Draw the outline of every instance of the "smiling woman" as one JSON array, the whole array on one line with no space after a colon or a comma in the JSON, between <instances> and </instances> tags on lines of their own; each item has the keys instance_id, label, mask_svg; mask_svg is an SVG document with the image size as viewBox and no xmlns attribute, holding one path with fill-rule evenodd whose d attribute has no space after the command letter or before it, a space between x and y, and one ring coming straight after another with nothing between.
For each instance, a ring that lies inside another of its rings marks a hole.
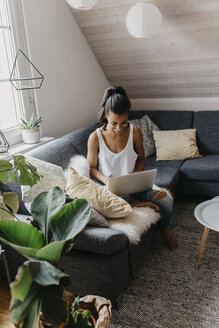
<instances>
[{"instance_id":1,"label":"smiling woman","mask_svg":"<svg viewBox=\"0 0 219 328\"><path fill-rule=\"evenodd\" d=\"M101 110L99 114L99 119L103 126L97 129L89 136L88 143L88 151L87 158L90 165L90 173L91 177L97 180L102 184L109 185L110 178L134 173L144 171L146 162L143 144L143 136L140 128L128 123L128 117L131 104L125 91L122 87L116 86L109 88L105 91L101 105ZM175 238L170 231L169 228L173 205L172 201L166 192L149 189L142 192L131 194L131 207L149 207L161 213L161 218L158 224L167 243L171 250L178 249L178 244Z\"/></svg>"}]
</instances>

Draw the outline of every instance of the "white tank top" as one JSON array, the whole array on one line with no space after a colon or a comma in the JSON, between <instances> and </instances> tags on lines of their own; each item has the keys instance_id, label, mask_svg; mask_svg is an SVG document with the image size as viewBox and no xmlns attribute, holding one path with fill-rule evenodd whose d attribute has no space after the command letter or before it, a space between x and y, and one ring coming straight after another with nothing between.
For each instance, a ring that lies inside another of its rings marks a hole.
<instances>
[{"instance_id":1,"label":"white tank top","mask_svg":"<svg viewBox=\"0 0 219 328\"><path fill-rule=\"evenodd\" d=\"M133 141L133 125L130 124L130 130L128 139L127 143L125 147L121 152L117 153L112 152L106 145L100 130L99 127L96 131L99 139L99 151L98 155L99 163L99 170L104 176L108 177L112 177L124 175L129 174L134 172L135 164L136 160L138 156L134 150Z\"/></svg>"}]
</instances>

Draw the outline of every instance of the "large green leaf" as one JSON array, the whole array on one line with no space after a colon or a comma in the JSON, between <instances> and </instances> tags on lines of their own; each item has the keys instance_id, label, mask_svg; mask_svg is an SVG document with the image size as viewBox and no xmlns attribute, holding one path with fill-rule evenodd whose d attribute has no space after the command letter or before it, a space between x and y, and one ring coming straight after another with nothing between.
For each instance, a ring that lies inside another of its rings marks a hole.
<instances>
[{"instance_id":1,"label":"large green leaf","mask_svg":"<svg viewBox=\"0 0 219 328\"><path fill-rule=\"evenodd\" d=\"M14 217L6 205L2 202L0 204L0 220L13 220L14 218Z\"/></svg>"},{"instance_id":2,"label":"large green leaf","mask_svg":"<svg viewBox=\"0 0 219 328\"><path fill-rule=\"evenodd\" d=\"M19 180L20 185L24 185L31 186L31 188L34 184L35 186L35 181L33 175L29 172L26 170L21 168L19 169L20 173Z\"/></svg>"},{"instance_id":3,"label":"large green leaf","mask_svg":"<svg viewBox=\"0 0 219 328\"><path fill-rule=\"evenodd\" d=\"M26 297L33 281L29 271L27 267L23 266L19 268L19 269L14 282L12 283L11 283L10 287L12 298L15 298L21 301L23 301Z\"/></svg>"},{"instance_id":4,"label":"large green leaf","mask_svg":"<svg viewBox=\"0 0 219 328\"><path fill-rule=\"evenodd\" d=\"M0 182L1 180L4 184L7 180L7 177L9 172L13 167L13 166L9 161L5 160L0 160Z\"/></svg>"},{"instance_id":5,"label":"large green leaf","mask_svg":"<svg viewBox=\"0 0 219 328\"><path fill-rule=\"evenodd\" d=\"M55 187L49 191L40 193L33 201L31 207L31 213L38 226L42 232L43 232L46 244L48 244L48 242L51 237L50 226L50 222L51 218L65 203L66 197L64 191L58 187Z\"/></svg>"},{"instance_id":6,"label":"large green leaf","mask_svg":"<svg viewBox=\"0 0 219 328\"><path fill-rule=\"evenodd\" d=\"M63 300L63 289L59 286L50 286L45 288L43 292L43 296L42 311L47 321L51 323L54 327L61 327L65 326L68 322L69 318L69 311L67 303Z\"/></svg>"},{"instance_id":7,"label":"large green leaf","mask_svg":"<svg viewBox=\"0 0 219 328\"><path fill-rule=\"evenodd\" d=\"M79 234L89 221L91 212L91 207L86 200L82 199L79 199L67 204L58 211L52 218L50 222L53 235L54 241L68 240L73 238Z\"/></svg>"},{"instance_id":8,"label":"large green leaf","mask_svg":"<svg viewBox=\"0 0 219 328\"><path fill-rule=\"evenodd\" d=\"M28 268L32 278L38 285L43 286L57 285L61 284L64 285L68 285L70 282L70 276L67 274L63 272L48 262L44 261L31 260L29 261L24 262L23 266L29 267Z\"/></svg>"},{"instance_id":9,"label":"large green leaf","mask_svg":"<svg viewBox=\"0 0 219 328\"><path fill-rule=\"evenodd\" d=\"M17 299L12 299L10 318L12 322L20 327L25 328L39 328L39 317L41 309L42 301L42 288L33 282L26 297L23 302Z\"/></svg>"},{"instance_id":10,"label":"large green leaf","mask_svg":"<svg viewBox=\"0 0 219 328\"><path fill-rule=\"evenodd\" d=\"M59 242L53 242L45 246L38 251L36 255L36 259L43 260L45 260L56 266L58 265L61 254L66 242L65 241L61 241Z\"/></svg>"},{"instance_id":11,"label":"large green leaf","mask_svg":"<svg viewBox=\"0 0 219 328\"><path fill-rule=\"evenodd\" d=\"M32 303L28 311L27 313L26 311L25 319L24 317L22 328L39 328L40 318L41 309L42 305L42 301L41 297L36 297L38 298L33 299Z\"/></svg>"},{"instance_id":12,"label":"large green leaf","mask_svg":"<svg viewBox=\"0 0 219 328\"><path fill-rule=\"evenodd\" d=\"M0 195L0 220L12 220L14 219L14 215L17 213L19 206L18 195L15 193L7 192L5 192ZM10 213L11 211L12 213L12 214Z\"/></svg>"},{"instance_id":13,"label":"large green leaf","mask_svg":"<svg viewBox=\"0 0 219 328\"><path fill-rule=\"evenodd\" d=\"M17 281L11 285L13 290L12 295L17 297L12 300L11 314L10 317L13 322L23 328L38 328L40 311L42 302L44 307L46 318L50 320L54 325L56 327L62 327L64 323L68 323L68 306L63 300L63 289L62 285L69 284L70 279L68 275L58 269L46 261L39 261L31 260L24 263L17 277ZM28 287L25 286L25 278L27 279ZM30 287L30 279L32 279L32 283ZM23 285L25 291L21 290Z\"/></svg>"},{"instance_id":14,"label":"large green leaf","mask_svg":"<svg viewBox=\"0 0 219 328\"><path fill-rule=\"evenodd\" d=\"M1 237L0 238L1 241L14 249L22 255L29 259L34 259L36 256L38 249L33 248L29 247L25 247L13 244L14 243L7 242L9 241Z\"/></svg>"},{"instance_id":15,"label":"large green leaf","mask_svg":"<svg viewBox=\"0 0 219 328\"><path fill-rule=\"evenodd\" d=\"M18 181L16 173L16 171L14 168L11 172L10 177L9 175L9 180L17 183Z\"/></svg>"},{"instance_id":16,"label":"large green leaf","mask_svg":"<svg viewBox=\"0 0 219 328\"><path fill-rule=\"evenodd\" d=\"M27 223L14 221L0 221L0 240L7 244L16 250L23 255L29 258L35 258L37 251L45 245L43 236L42 232L37 229L33 226Z\"/></svg>"},{"instance_id":17,"label":"large green leaf","mask_svg":"<svg viewBox=\"0 0 219 328\"><path fill-rule=\"evenodd\" d=\"M35 184L40 181L41 177L42 176L38 174L36 167L35 167L27 161L23 155L15 155L14 157L13 155L15 169L19 172L19 181L20 185L28 185L32 187Z\"/></svg>"}]
</instances>

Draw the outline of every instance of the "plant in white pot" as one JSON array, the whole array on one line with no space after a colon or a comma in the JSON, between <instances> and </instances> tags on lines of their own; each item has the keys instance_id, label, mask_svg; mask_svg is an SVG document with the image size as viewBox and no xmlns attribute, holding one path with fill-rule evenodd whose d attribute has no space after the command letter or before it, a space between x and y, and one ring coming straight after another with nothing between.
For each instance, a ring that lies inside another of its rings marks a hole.
<instances>
[{"instance_id":1,"label":"plant in white pot","mask_svg":"<svg viewBox=\"0 0 219 328\"><path fill-rule=\"evenodd\" d=\"M33 112L29 120L26 116L22 118L21 117L21 122L20 126L22 131L22 137L24 142L29 144L33 144L39 142L40 138L40 130L39 132L40 123L42 122L42 118L36 118L35 114Z\"/></svg>"}]
</instances>

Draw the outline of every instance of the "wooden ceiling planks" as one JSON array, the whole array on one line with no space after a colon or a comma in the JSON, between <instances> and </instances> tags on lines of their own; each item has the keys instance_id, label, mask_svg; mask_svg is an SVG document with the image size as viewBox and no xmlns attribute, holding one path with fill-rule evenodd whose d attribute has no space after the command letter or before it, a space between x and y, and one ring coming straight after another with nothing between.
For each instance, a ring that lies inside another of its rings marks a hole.
<instances>
[{"instance_id":1,"label":"wooden ceiling planks","mask_svg":"<svg viewBox=\"0 0 219 328\"><path fill-rule=\"evenodd\" d=\"M111 84L116 85L124 85L130 97L135 98L181 98L218 97L219 91L219 0L151 0L151 2L158 6L163 16L162 28L152 39L135 39L128 34L125 24L125 17L130 7L139 1L133 0L99 0L97 4L93 9L86 11L79 11L71 10Z\"/></svg>"}]
</instances>

